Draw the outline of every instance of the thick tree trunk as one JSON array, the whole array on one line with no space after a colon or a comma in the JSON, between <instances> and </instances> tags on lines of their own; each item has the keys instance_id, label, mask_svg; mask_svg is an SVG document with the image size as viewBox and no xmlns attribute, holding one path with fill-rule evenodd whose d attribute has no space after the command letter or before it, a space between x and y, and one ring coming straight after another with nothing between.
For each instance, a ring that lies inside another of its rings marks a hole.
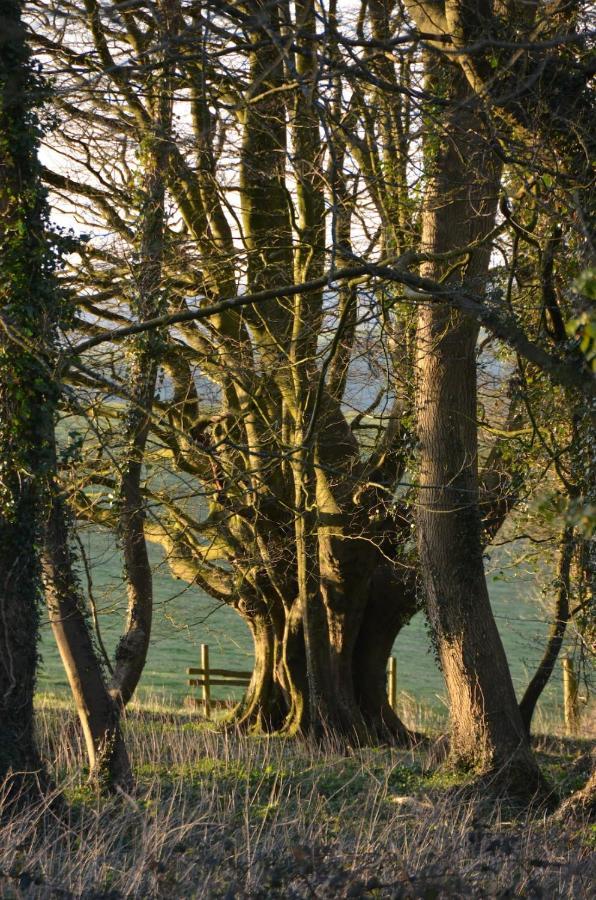
<instances>
[{"instance_id":1,"label":"thick tree trunk","mask_svg":"<svg viewBox=\"0 0 596 900\"><path fill-rule=\"evenodd\" d=\"M528 793L539 788L541 781L520 715L503 646L490 607L482 556L477 465L476 323L436 301L429 302L421 311L418 330L420 481L418 520L419 553L428 610L450 698L452 757L481 771L506 770L510 787ZM499 185L499 169L485 140L481 118L463 84L463 75L436 60L429 79L430 89L451 98L452 106L443 119L444 132L439 147L427 147L427 162L430 169L423 221L422 250L435 254L462 248L489 232L494 223ZM464 276L468 290L484 291L491 248L483 247L464 253L457 263L430 262L424 265L424 275L451 281Z\"/></svg>"},{"instance_id":2,"label":"thick tree trunk","mask_svg":"<svg viewBox=\"0 0 596 900\"><path fill-rule=\"evenodd\" d=\"M367 606L359 632L354 654L354 680L357 699L366 724L374 739L410 745L421 738L407 728L390 705L387 690L387 663L400 630L406 625L417 611L416 584L416 573L412 570L396 571L395 566L388 562L381 562L373 572Z\"/></svg>"},{"instance_id":3,"label":"thick tree trunk","mask_svg":"<svg viewBox=\"0 0 596 900\"><path fill-rule=\"evenodd\" d=\"M353 666L353 653L367 600L371 561L369 546L362 541L347 539L329 520L337 515L342 529L346 526L340 513L334 513L322 501L320 464L316 480L310 448L302 446L295 454L293 465L295 484L295 534L299 604L302 616L309 703L308 717L309 729L316 738L331 737L359 743L367 741L368 733L354 693Z\"/></svg>"},{"instance_id":4,"label":"thick tree trunk","mask_svg":"<svg viewBox=\"0 0 596 900\"><path fill-rule=\"evenodd\" d=\"M477 331L473 323L453 320L452 314L443 308L422 313L419 334L427 350L421 361L421 399L420 412L421 468L419 522L419 552L428 609L450 698L452 754L481 771L505 764L515 757L531 759L504 652L492 614L484 573L477 501L476 462L476 406L474 349Z\"/></svg>"},{"instance_id":5,"label":"thick tree trunk","mask_svg":"<svg viewBox=\"0 0 596 900\"><path fill-rule=\"evenodd\" d=\"M398 570L386 560L373 567L364 611L358 628L347 634L353 623L349 616L335 616L338 646L347 647L353 645L346 663L334 667L330 654L322 653L323 665L336 696L351 698L349 704L344 701L340 711L320 723L320 732L363 742L382 740L409 745L421 739L420 735L410 732L389 705L386 681L387 662L399 631L417 611L414 570ZM245 696L231 720L232 725L266 732L281 731L286 734L309 732L309 692L303 622L300 605L295 603L285 608L283 631L274 626L265 609L260 616L243 616L253 636L255 647L255 666L253 678ZM352 596L351 583L346 579L341 591L347 597ZM363 587L358 575L356 589ZM322 593L329 587L324 584Z\"/></svg>"},{"instance_id":6,"label":"thick tree trunk","mask_svg":"<svg viewBox=\"0 0 596 900\"><path fill-rule=\"evenodd\" d=\"M89 630L86 615L73 569L73 560L69 545L68 516L58 485L54 485L54 492L44 531L44 545L42 553L42 569L50 621L73 696L85 738L89 761L91 779L99 782L101 786L109 789L115 786L128 789L132 782L130 765L120 725L120 711L108 692Z\"/></svg>"},{"instance_id":7,"label":"thick tree trunk","mask_svg":"<svg viewBox=\"0 0 596 900\"><path fill-rule=\"evenodd\" d=\"M369 595L370 582L374 561L374 547L368 542L339 535L324 534L324 516L320 512L319 544L321 592L326 611L329 640L329 681L334 700L333 720L341 733L362 742L367 740L367 729L356 698L353 671L355 647Z\"/></svg>"},{"instance_id":8,"label":"thick tree trunk","mask_svg":"<svg viewBox=\"0 0 596 900\"><path fill-rule=\"evenodd\" d=\"M12 513L0 512L0 774L0 781L9 773L18 774L17 781L26 773L43 775L42 766L35 743L33 702L37 664L37 641L39 626L39 587L38 560L35 550L38 539L39 498L34 485L29 481L16 485L3 481L3 488L11 488ZM0 388L0 418L6 413L2 388ZM18 793L19 787L15 782L14 791Z\"/></svg>"}]
</instances>

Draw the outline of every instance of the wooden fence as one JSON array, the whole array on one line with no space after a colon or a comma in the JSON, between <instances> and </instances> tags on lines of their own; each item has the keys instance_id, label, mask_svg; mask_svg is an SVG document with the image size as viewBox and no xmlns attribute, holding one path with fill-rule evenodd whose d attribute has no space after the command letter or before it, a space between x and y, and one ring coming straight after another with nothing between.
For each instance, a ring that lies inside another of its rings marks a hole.
<instances>
[{"instance_id":1,"label":"wooden fence","mask_svg":"<svg viewBox=\"0 0 596 900\"><path fill-rule=\"evenodd\" d=\"M189 679L189 686L202 688L202 704L205 717L210 719L212 706L226 705L227 701L213 700L211 696L211 688L217 686L236 686L247 687L250 682L252 675L252 671L247 671L211 668L209 662L209 647L205 644L201 644L201 668L188 668L187 672L189 676L200 676Z\"/></svg>"},{"instance_id":2,"label":"wooden fence","mask_svg":"<svg viewBox=\"0 0 596 900\"><path fill-rule=\"evenodd\" d=\"M212 707L217 706L227 705L227 700L214 700L211 695L211 687L236 686L247 687L252 677L252 672L239 670L211 668L209 661L209 647L205 644L201 644L201 666L196 668L192 667L187 669L188 676L192 676L188 681L190 687L201 687L202 691L201 701L205 717L210 719ZM391 706L395 711L397 702L397 666L395 657L390 657L387 670L387 680L388 698Z\"/></svg>"},{"instance_id":3,"label":"wooden fence","mask_svg":"<svg viewBox=\"0 0 596 900\"><path fill-rule=\"evenodd\" d=\"M189 686L202 688L201 698L198 702L202 705L205 717L210 719L212 707L228 706L229 700L212 699L211 687L233 687L238 686L246 688L249 684L252 676L252 671L211 668L209 662L209 647L205 644L201 644L201 667L187 669L188 675L193 677L188 679ZM577 732L579 717L579 703L578 680L571 657L562 657L565 729L567 734L572 735ZM397 659L393 656L388 659L387 674L387 689L389 704L393 710L397 712Z\"/></svg>"}]
</instances>

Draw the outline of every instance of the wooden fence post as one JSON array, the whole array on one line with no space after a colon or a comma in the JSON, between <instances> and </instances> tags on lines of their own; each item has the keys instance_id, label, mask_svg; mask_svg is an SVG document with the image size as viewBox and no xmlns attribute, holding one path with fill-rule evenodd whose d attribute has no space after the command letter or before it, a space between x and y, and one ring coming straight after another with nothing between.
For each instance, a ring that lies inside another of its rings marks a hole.
<instances>
[{"instance_id":1,"label":"wooden fence post","mask_svg":"<svg viewBox=\"0 0 596 900\"><path fill-rule=\"evenodd\" d=\"M577 729L579 716L578 693L578 681L571 657L565 656L562 661L563 671L564 715L565 719L565 730L567 735L572 735L576 733Z\"/></svg>"},{"instance_id":2,"label":"wooden fence post","mask_svg":"<svg viewBox=\"0 0 596 900\"><path fill-rule=\"evenodd\" d=\"M389 704L394 711L396 711L397 699L397 683L396 658L392 655L388 661L388 694Z\"/></svg>"},{"instance_id":3,"label":"wooden fence post","mask_svg":"<svg viewBox=\"0 0 596 900\"><path fill-rule=\"evenodd\" d=\"M204 682L202 690L205 718L210 718L211 701L210 688L209 657L209 649L207 644L201 644L201 667L204 671Z\"/></svg>"},{"instance_id":4,"label":"wooden fence post","mask_svg":"<svg viewBox=\"0 0 596 900\"><path fill-rule=\"evenodd\" d=\"M225 705L225 701L211 699L211 690L212 686L233 687L239 686L247 688L254 672L245 670L234 670L210 667L209 652L208 644L201 644L201 668L191 667L187 669L187 674L194 677L190 677L188 682L190 687L202 687L202 699L195 702L203 704L204 713L206 718L210 718L212 707L219 705Z\"/></svg>"}]
</instances>

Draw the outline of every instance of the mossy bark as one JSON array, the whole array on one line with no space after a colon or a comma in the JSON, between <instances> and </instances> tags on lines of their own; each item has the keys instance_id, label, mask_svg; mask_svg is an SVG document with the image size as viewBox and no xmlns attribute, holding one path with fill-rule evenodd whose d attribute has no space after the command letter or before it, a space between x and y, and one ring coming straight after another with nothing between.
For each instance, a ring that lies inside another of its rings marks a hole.
<instances>
[{"instance_id":1,"label":"mossy bark","mask_svg":"<svg viewBox=\"0 0 596 900\"><path fill-rule=\"evenodd\" d=\"M47 210L37 159L38 143L35 107L38 103L42 88L31 65L22 16L23 2L6 0L0 4L0 282L0 484L0 781L9 775L8 800L26 800L47 779L35 742L33 700L36 681L41 593L39 551L46 484L53 462L47 438L52 432L57 393L50 377L56 324L60 316L60 303L53 279L54 256L45 232Z\"/></svg>"}]
</instances>

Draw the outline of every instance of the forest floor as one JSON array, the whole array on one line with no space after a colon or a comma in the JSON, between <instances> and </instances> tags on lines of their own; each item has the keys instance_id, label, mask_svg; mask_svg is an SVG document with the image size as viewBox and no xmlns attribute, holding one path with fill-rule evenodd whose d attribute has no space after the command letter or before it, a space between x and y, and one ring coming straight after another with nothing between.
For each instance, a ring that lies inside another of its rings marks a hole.
<instances>
[{"instance_id":1,"label":"forest floor","mask_svg":"<svg viewBox=\"0 0 596 900\"><path fill-rule=\"evenodd\" d=\"M127 717L127 738L137 780L134 795L107 799L97 795L85 782L83 746L74 716L63 703L43 703L38 716L39 738L59 790L68 800L67 812L60 815L39 807L14 816L0 827L0 898L75 898L79 900L118 900L122 898L398 898L589 898L596 878L596 826L577 820L561 822L540 807L522 811L509 804L490 802L487 792L474 792L465 776L435 765L429 750L401 751L389 748L340 750L331 745L321 748L302 740L265 739L217 732L193 715L136 710ZM561 797L583 785L590 765L591 743L543 736L535 744L542 768Z\"/></svg>"}]
</instances>

